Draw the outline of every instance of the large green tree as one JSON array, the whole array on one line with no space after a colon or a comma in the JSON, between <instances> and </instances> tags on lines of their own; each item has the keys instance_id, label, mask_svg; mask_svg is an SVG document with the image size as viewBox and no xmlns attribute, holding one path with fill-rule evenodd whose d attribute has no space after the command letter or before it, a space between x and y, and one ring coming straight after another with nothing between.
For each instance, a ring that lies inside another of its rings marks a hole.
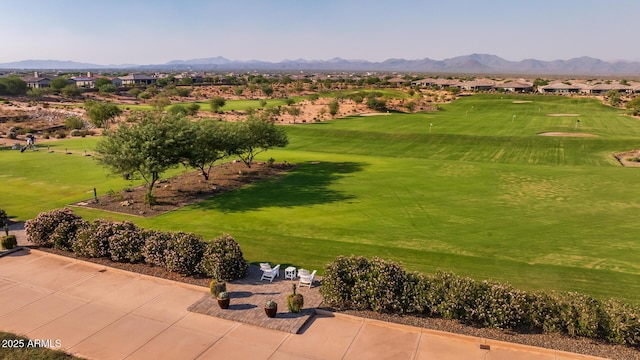
<instances>
[{"instance_id":1,"label":"large green tree","mask_svg":"<svg viewBox=\"0 0 640 360\"><path fill-rule=\"evenodd\" d=\"M633 115L639 115L640 113L640 96L636 96L635 98L630 101L626 103L626 108L631 110L633 111Z\"/></svg>"},{"instance_id":2,"label":"large green tree","mask_svg":"<svg viewBox=\"0 0 640 360\"><path fill-rule=\"evenodd\" d=\"M121 109L114 104L107 102L99 102L91 100L88 100L83 103L88 117L89 117L90 121L94 126L99 127L107 127L109 121L122 113Z\"/></svg>"},{"instance_id":3,"label":"large green tree","mask_svg":"<svg viewBox=\"0 0 640 360\"><path fill-rule=\"evenodd\" d=\"M229 131L230 127L228 123L209 120L205 120L195 123L191 123L195 133L190 144L183 155L183 163L187 166L200 170L205 180L209 180L210 171L215 162L229 156L230 152L231 137L233 134Z\"/></svg>"},{"instance_id":4,"label":"large green tree","mask_svg":"<svg viewBox=\"0 0 640 360\"><path fill-rule=\"evenodd\" d=\"M0 78L0 95L23 95L27 93L28 87L26 82L16 76L8 76L10 77Z\"/></svg>"},{"instance_id":5,"label":"large green tree","mask_svg":"<svg viewBox=\"0 0 640 360\"><path fill-rule=\"evenodd\" d=\"M133 125L121 124L115 131L105 131L105 137L98 142L96 146L97 159L100 164L106 167L114 174L138 174L146 181L147 190L145 196L145 203L155 204L155 199L152 193L153 187L165 171L180 164L192 143L194 135L194 128L184 117L156 112L148 112L143 114L136 114L131 120Z\"/></svg>"},{"instance_id":6,"label":"large green tree","mask_svg":"<svg viewBox=\"0 0 640 360\"><path fill-rule=\"evenodd\" d=\"M225 99L221 97L215 97L211 99L210 98L209 103L212 112L218 112L220 108L224 106L226 103Z\"/></svg>"},{"instance_id":7,"label":"large green tree","mask_svg":"<svg viewBox=\"0 0 640 360\"><path fill-rule=\"evenodd\" d=\"M253 160L257 154L264 152L274 147L285 147L288 143L288 138L284 129L275 126L274 122L264 119L251 116L246 121L237 123L232 123L232 131L229 138L230 143L229 148L231 154L236 155L250 168Z\"/></svg>"},{"instance_id":8,"label":"large green tree","mask_svg":"<svg viewBox=\"0 0 640 360\"><path fill-rule=\"evenodd\" d=\"M69 78L66 76L58 76L50 81L50 86L52 90L56 93L60 91L69 84Z\"/></svg>"}]
</instances>

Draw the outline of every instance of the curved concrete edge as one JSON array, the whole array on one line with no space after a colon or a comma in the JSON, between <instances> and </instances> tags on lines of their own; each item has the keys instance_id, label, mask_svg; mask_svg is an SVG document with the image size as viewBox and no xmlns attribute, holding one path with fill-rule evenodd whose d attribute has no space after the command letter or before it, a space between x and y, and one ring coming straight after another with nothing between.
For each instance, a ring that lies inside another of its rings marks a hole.
<instances>
[{"instance_id":1,"label":"curved concrete edge","mask_svg":"<svg viewBox=\"0 0 640 360\"><path fill-rule=\"evenodd\" d=\"M24 247L20 246L16 246L15 248L7 250L0 250L0 257L6 256L12 253L20 251L24 249Z\"/></svg>"},{"instance_id":2,"label":"curved concrete edge","mask_svg":"<svg viewBox=\"0 0 640 360\"><path fill-rule=\"evenodd\" d=\"M574 353L558 350L514 343L491 339L453 333L443 331L387 322L373 319L363 318L347 314L332 312L327 310L315 309L316 314L321 316L336 317L367 322L390 328L401 329L406 329L415 331L419 331L424 334L432 335L452 339L458 339L466 341L475 340L479 341L483 345L494 346L503 348L507 348L515 350L540 354L547 354L556 357L560 357L568 359L585 360L599 360L606 359L604 358L581 354Z\"/></svg>"},{"instance_id":3,"label":"curved concrete edge","mask_svg":"<svg viewBox=\"0 0 640 360\"><path fill-rule=\"evenodd\" d=\"M94 263L92 262L80 259L68 257L39 250L38 249L30 248L29 250L45 256L62 259L76 263L92 267L101 270L106 270L137 277L144 279L156 281L187 288L193 290L209 292L209 288L177 281L129 271L106 265Z\"/></svg>"}]
</instances>

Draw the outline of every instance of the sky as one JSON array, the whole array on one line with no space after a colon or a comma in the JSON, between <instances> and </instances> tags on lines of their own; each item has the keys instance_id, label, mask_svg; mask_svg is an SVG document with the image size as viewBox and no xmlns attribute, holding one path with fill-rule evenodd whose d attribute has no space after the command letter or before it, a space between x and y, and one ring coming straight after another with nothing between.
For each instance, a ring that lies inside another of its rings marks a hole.
<instances>
[{"instance_id":1,"label":"sky","mask_svg":"<svg viewBox=\"0 0 640 360\"><path fill-rule=\"evenodd\" d=\"M547 61L587 56L609 61L640 61L636 18L640 11L640 1L636 0L364 0L104 0L0 0L0 63L27 60L67 60L104 65L135 64L160 64L172 61L222 56L231 60L259 60L276 62L287 59L326 60L336 58L381 61L392 58L438 60L475 53L497 55L513 62L533 58Z\"/></svg>"}]
</instances>

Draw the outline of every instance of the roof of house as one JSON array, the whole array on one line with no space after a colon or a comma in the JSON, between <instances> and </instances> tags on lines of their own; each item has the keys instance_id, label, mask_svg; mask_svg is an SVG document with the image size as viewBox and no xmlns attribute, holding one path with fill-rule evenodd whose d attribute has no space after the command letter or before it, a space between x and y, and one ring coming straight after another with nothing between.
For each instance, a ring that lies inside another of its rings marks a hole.
<instances>
[{"instance_id":1,"label":"roof of house","mask_svg":"<svg viewBox=\"0 0 640 360\"><path fill-rule=\"evenodd\" d=\"M119 79L124 80L154 80L157 78L142 74L130 74L125 76L119 77Z\"/></svg>"},{"instance_id":2,"label":"roof of house","mask_svg":"<svg viewBox=\"0 0 640 360\"><path fill-rule=\"evenodd\" d=\"M424 79L416 80L411 83L424 84L431 84L435 83L436 79L430 78L426 78Z\"/></svg>"},{"instance_id":3,"label":"roof of house","mask_svg":"<svg viewBox=\"0 0 640 360\"><path fill-rule=\"evenodd\" d=\"M500 84L496 84L496 87L501 88L529 88L533 87L533 84L524 82L514 81L504 83Z\"/></svg>"},{"instance_id":4,"label":"roof of house","mask_svg":"<svg viewBox=\"0 0 640 360\"><path fill-rule=\"evenodd\" d=\"M545 85L540 88L545 90L552 89L565 90L572 89L580 89L586 87L583 85L578 84L574 85L570 85L563 83L552 83L554 84Z\"/></svg>"},{"instance_id":5,"label":"roof of house","mask_svg":"<svg viewBox=\"0 0 640 360\"><path fill-rule=\"evenodd\" d=\"M594 90L602 91L615 90L619 90L624 91L632 89L632 87L630 86L619 84L596 84L589 89Z\"/></svg>"},{"instance_id":6,"label":"roof of house","mask_svg":"<svg viewBox=\"0 0 640 360\"><path fill-rule=\"evenodd\" d=\"M477 80L473 81L469 81L460 83L461 86L470 87L490 87L495 85L495 82L491 81L481 80Z\"/></svg>"},{"instance_id":7,"label":"roof of house","mask_svg":"<svg viewBox=\"0 0 640 360\"><path fill-rule=\"evenodd\" d=\"M45 81L51 81L51 79L47 77L37 77L30 76L22 78L22 80L28 83L39 83Z\"/></svg>"}]
</instances>

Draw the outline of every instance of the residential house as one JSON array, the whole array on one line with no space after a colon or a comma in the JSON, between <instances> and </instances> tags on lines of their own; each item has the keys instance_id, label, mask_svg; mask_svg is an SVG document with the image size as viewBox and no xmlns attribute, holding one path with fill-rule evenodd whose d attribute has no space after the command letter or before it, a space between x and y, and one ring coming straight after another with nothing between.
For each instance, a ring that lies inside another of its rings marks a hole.
<instances>
[{"instance_id":1,"label":"residential house","mask_svg":"<svg viewBox=\"0 0 640 360\"><path fill-rule=\"evenodd\" d=\"M615 84L598 84L594 85L588 89L590 94L605 94L609 91L614 90L612 91L617 91L621 93L628 92L632 92L633 90L632 86L622 85L617 83Z\"/></svg>"},{"instance_id":2,"label":"residential house","mask_svg":"<svg viewBox=\"0 0 640 360\"><path fill-rule=\"evenodd\" d=\"M115 86L120 87L120 86L151 85L156 82L157 78L142 74L130 74L125 76L116 78L113 82Z\"/></svg>"},{"instance_id":3,"label":"residential house","mask_svg":"<svg viewBox=\"0 0 640 360\"><path fill-rule=\"evenodd\" d=\"M23 77L22 80L24 80L29 88L46 88L50 87L50 84L51 78L46 76L42 76L36 71L33 76Z\"/></svg>"},{"instance_id":4,"label":"residential house","mask_svg":"<svg viewBox=\"0 0 640 360\"><path fill-rule=\"evenodd\" d=\"M95 81L96 79L92 77L74 77L69 80L73 81L78 88L87 88L91 89L95 87Z\"/></svg>"},{"instance_id":5,"label":"residential house","mask_svg":"<svg viewBox=\"0 0 640 360\"><path fill-rule=\"evenodd\" d=\"M484 80L478 80L474 81L470 81L459 83L458 86L459 87L464 90L471 91L486 91L491 90L495 87L495 82Z\"/></svg>"},{"instance_id":6,"label":"residential house","mask_svg":"<svg viewBox=\"0 0 640 360\"><path fill-rule=\"evenodd\" d=\"M564 83L555 83L547 85L538 88L539 93L577 93L581 92L585 88L584 86L568 84Z\"/></svg>"},{"instance_id":7,"label":"residential house","mask_svg":"<svg viewBox=\"0 0 640 360\"><path fill-rule=\"evenodd\" d=\"M504 83L495 85L495 88L504 90L506 92L514 92L519 93L532 92L533 90L533 84L524 82L516 81L512 81Z\"/></svg>"},{"instance_id":8,"label":"residential house","mask_svg":"<svg viewBox=\"0 0 640 360\"><path fill-rule=\"evenodd\" d=\"M387 82L392 85L394 85L397 87L401 87L405 84L407 84L410 82L407 80L402 78L396 77L393 78L389 79L388 78Z\"/></svg>"},{"instance_id":9,"label":"residential house","mask_svg":"<svg viewBox=\"0 0 640 360\"><path fill-rule=\"evenodd\" d=\"M416 80L411 82L411 86L429 87L435 85L436 83L436 79L430 78L426 78L424 79Z\"/></svg>"}]
</instances>

